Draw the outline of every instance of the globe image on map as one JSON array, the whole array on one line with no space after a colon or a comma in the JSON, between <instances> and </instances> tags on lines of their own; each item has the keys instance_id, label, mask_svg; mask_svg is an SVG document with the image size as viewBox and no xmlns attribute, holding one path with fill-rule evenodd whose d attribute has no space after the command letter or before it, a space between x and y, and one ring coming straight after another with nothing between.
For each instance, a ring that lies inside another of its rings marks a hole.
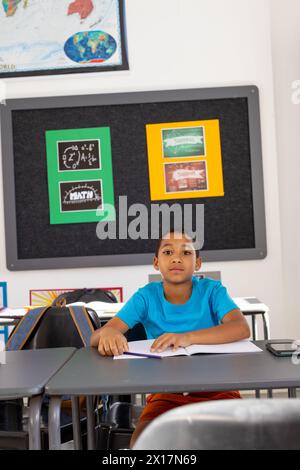
<instances>
[{"instance_id":1,"label":"globe image on map","mask_svg":"<svg viewBox=\"0 0 300 470\"><path fill-rule=\"evenodd\" d=\"M97 31L88 31L78 32L70 37L65 43L64 50L68 58L77 63L83 64L86 63L99 63L107 60L115 53L117 46L115 39L108 33L99 30Z\"/></svg>"}]
</instances>

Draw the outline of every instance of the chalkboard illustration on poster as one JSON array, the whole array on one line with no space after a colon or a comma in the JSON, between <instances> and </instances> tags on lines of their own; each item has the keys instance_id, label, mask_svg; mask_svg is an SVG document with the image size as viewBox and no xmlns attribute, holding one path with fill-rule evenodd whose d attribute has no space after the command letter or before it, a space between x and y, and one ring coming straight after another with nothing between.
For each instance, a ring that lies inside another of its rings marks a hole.
<instances>
[{"instance_id":1,"label":"chalkboard illustration on poster","mask_svg":"<svg viewBox=\"0 0 300 470\"><path fill-rule=\"evenodd\" d=\"M204 126L199 126L197 127L189 127L165 129L162 129L163 157L166 158L171 158L200 156L205 156L205 145Z\"/></svg>"},{"instance_id":2,"label":"chalkboard illustration on poster","mask_svg":"<svg viewBox=\"0 0 300 470\"><path fill-rule=\"evenodd\" d=\"M165 187L167 193L177 192L196 191L202 191L208 189L207 177L206 162L202 161L198 162L175 163L165 164L164 168L165 172Z\"/></svg>"},{"instance_id":3,"label":"chalkboard illustration on poster","mask_svg":"<svg viewBox=\"0 0 300 470\"><path fill-rule=\"evenodd\" d=\"M98 140L67 141L58 142L59 171L74 170L78 170L101 169L100 144L99 138Z\"/></svg>"},{"instance_id":4,"label":"chalkboard illustration on poster","mask_svg":"<svg viewBox=\"0 0 300 470\"><path fill-rule=\"evenodd\" d=\"M60 192L61 208L61 212L97 210L97 208L102 209L102 180L96 180L94 181L64 182L60 182Z\"/></svg>"}]
</instances>

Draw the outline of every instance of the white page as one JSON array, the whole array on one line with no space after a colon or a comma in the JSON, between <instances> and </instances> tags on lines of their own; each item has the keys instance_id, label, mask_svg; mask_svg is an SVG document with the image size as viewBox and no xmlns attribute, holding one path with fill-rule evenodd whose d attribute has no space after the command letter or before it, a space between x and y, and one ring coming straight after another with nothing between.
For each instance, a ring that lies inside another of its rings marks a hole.
<instances>
[{"instance_id":1,"label":"white page","mask_svg":"<svg viewBox=\"0 0 300 470\"><path fill-rule=\"evenodd\" d=\"M190 355L200 353L214 354L235 353L248 353L261 352L262 350L248 340L243 340L224 344L202 345L192 345L185 348L180 348L176 351L172 351L172 348L169 348L165 351L159 353L156 351L151 353L150 348L154 341L152 338L151 340L147 340L128 342L129 352L133 352L163 357L169 357L185 355ZM141 358L138 356L124 355L114 356L114 359L128 359Z\"/></svg>"},{"instance_id":2,"label":"white page","mask_svg":"<svg viewBox=\"0 0 300 470\"><path fill-rule=\"evenodd\" d=\"M198 345L200 344L191 345L185 348L189 355L200 353L248 353L260 352L263 351L249 340L243 340L239 341L222 344Z\"/></svg>"},{"instance_id":3,"label":"white page","mask_svg":"<svg viewBox=\"0 0 300 470\"><path fill-rule=\"evenodd\" d=\"M155 340L152 339L148 340L144 340L128 342L129 352L133 352L137 353L150 355L164 357L169 357L183 355L187 355L185 348L180 348L176 351L172 351L172 348L169 348L165 351L158 353L157 351L151 352L150 349L152 345ZM114 356L114 359L129 359L140 358L140 356L134 356L122 354L124 355Z\"/></svg>"}]
</instances>

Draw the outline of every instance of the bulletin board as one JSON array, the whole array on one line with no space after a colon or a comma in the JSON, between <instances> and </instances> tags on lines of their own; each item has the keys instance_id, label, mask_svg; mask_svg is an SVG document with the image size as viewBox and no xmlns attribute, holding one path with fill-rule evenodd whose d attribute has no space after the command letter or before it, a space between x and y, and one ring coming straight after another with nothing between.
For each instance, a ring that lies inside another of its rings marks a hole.
<instances>
[{"instance_id":1,"label":"bulletin board","mask_svg":"<svg viewBox=\"0 0 300 470\"><path fill-rule=\"evenodd\" d=\"M133 239L118 236L114 239L100 240L96 233L97 221L78 221L74 218L67 221L51 220L49 197L49 175L47 169L47 150L46 133L92 129L109 129L109 144L110 166L108 170L117 223L118 219L120 196L126 196L128 208L133 204L144 204L151 214L151 204L204 204L204 242L202 257L204 261L262 259L267 255L259 103L259 90L254 86L175 90L7 100L5 105L1 105L1 131L7 268L13 270L138 265L151 263L157 240ZM166 184L164 197L156 183L157 179L149 162L153 140L152 130L157 131L157 125L162 136L165 178ZM211 142L220 142L211 152L216 164L211 165L205 152L203 126L209 122L217 124L219 129L211 127ZM197 175L197 180L190 177L191 191L185 191L167 182L170 167L182 185L182 174ZM197 158L183 152L177 154L173 143L189 141L189 148L194 146ZM205 171L217 165L219 169L209 181L217 183L214 191L209 193ZM192 136L188 135L187 127L193 129ZM96 178L92 172L90 181Z\"/></svg>"}]
</instances>

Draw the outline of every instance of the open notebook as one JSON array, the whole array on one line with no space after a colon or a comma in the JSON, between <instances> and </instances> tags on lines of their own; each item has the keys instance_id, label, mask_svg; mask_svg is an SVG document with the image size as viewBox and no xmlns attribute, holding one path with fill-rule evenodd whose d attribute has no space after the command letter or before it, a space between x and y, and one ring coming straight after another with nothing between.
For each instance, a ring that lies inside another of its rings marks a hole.
<instances>
[{"instance_id":1,"label":"open notebook","mask_svg":"<svg viewBox=\"0 0 300 470\"><path fill-rule=\"evenodd\" d=\"M259 352L263 351L249 340L243 340L225 344L203 345L196 344L183 348L178 348L177 351L173 351L171 347L164 351L159 353L156 351L151 353L150 348L154 341L152 338L151 340L147 340L128 342L130 355L125 354L118 356L114 356L114 359L119 359L142 358L143 356L138 355L145 355L144 357L156 357L160 358L176 356L199 354L203 353L210 354L239 353L251 353ZM136 356L132 355L137 352Z\"/></svg>"}]
</instances>

